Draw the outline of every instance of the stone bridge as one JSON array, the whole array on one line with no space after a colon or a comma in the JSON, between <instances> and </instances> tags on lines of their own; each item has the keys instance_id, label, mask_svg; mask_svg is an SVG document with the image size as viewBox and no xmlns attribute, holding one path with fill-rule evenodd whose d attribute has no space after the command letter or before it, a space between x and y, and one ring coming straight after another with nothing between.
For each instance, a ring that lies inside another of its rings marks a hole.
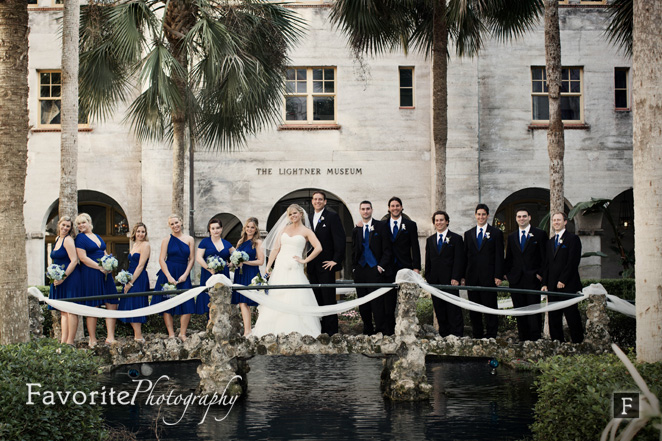
<instances>
[{"instance_id":1,"label":"stone bridge","mask_svg":"<svg viewBox=\"0 0 662 441\"><path fill-rule=\"evenodd\" d=\"M257 355L283 355L292 356L308 354L360 354L383 358L382 387L385 398L401 401L427 400L431 389L426 377L425 355L486 357L502 360L531 359L535 360L556 354L569 355L580 353L602 353L608 351L611 340L607 330L606 298L600 295L591 295L588 304L585 341L580 344L563 343L542 339L535 342L514 342L503 339L477 339L427 335L420 329L416 315L416 301L420 294L420 287L406 282L399 287L395 336L335 335L331 337L325 334L315 337L303 336L297 333L265 336L261 338L240 336L240 318L237 306L230 304L231 288L219 285L210 290L210 318L206 331L193 334L184 343L177 339L149 339L145 345L132 341L124 345L98 346L93 350L109 365L115 366L126 364L198 359L202 362L197 371L200 377L199 393L242 395L248 387L245 374L249 371L249 359ZM242 380L232 379L236 375L241 376Z\"/></svg>"}]
</instances>

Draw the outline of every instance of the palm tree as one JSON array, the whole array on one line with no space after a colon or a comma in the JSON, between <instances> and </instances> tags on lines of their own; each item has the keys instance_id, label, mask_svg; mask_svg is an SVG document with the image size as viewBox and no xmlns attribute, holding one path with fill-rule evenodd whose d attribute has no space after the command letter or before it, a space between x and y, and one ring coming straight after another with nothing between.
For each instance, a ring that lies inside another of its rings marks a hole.
<instances>
[{"instance_id":1,"label":"palm tree","mask_svg":"<svg viewBox=\"0 0 662 441\"><path fill-rule=\"evenodd\" d=\"M550 214L564 211L564 159L565 143L560 101L561 84L561 53L560 32L558 8L558 0L544 0L544 23L546 71L549 100L549 126L547 130L548 152L550 163Z\"/></svg>"},{"instance_id":2,"label":"palm tree","mask_svg":"<svg viewBox=\"0 0 662 441\"><path fill-rule=\"evenodd\" d=\"M486 33L499 40L507 40L521 35L534 25L542 10L541 0L336 0L331 12L331 20L348 36L351 47L359 53L380 54L387 52L412 49L432 56L433 98L433 130L435 178L434 187L435 191L434 202L438 208L446 207L446 148L448 136L447 97L448 41L452 41L458 56L476 55L483 45L483 37Z\"/></svg>"},{"instance_id":3,"label":"palm tree","mask_svg":"<svg viewBox=\"0 0 662 441\"><path fill-rule=\"evenodd\" d=\"M659 211L662 203L662 95L660 86L662 81L662 4L645 0L634 0L633 46L633 184L635 224L635 256L637 264L636 279L637 359L643 362L662 362L662 333L659 328L662 321L662 252L662 218Z\"/></svg>"},{"instance_id":4,"label":"palm tree","mask_svg":"<svg viewBox=\"0 0 662 441\"><path fill-rule=\"evenodd\" d=\"M28 341L29 337L28 327L27 270L25 243L25 229L23 213L27 159L28 109L27 105L28 93L28 13L26 0L6 0L0 2L0 94L3 98L0 102L0 169L0 231L0 294L0 302L2 309L0 316L0 345Z\"/></svg>"},{"instance_id":5,"label":"palm tree","mask_svg":"<svg viewBox=\"0 0 662 441\"><path fill-rule=\"evenodd\" d=\"M172 211L182 216L184 204L184 167L187 128L197 144L222 150L228 149L244 141L247 134L253 133L280 116L285 67L287 63L286 51L301 34L302 22L290 9L261 0L96 0L83 10L80 43L81 51L80 84L81 103L92 118L104 119L112 113L115 104L128 98L135 86L134 79L139 79L142 92L130 104L126 118L140 140L171 141L173 148Z\"/></svg>"},{"instance_id":6,"label":"palm tree","mask_svg":"<svg viewBox=\"0 0 662 441\"><path fill-rule=\"evenodd\" d=\"M64 3L62 41L62 76L61 115L61 147L59 204L58 211L60 216L69 216L73 219L77 212L78 201L77 194L78 129L79 119L78 92L78 74L79 64L78 37L80 10L79 0L69 0Z\"/></svg>"}]
</instances>

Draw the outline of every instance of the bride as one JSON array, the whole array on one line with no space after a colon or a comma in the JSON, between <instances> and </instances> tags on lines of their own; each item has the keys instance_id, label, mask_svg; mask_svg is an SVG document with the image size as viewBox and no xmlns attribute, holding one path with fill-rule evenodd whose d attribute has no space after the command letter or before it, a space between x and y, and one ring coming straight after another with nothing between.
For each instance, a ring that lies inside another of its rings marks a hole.
<instances>
[{"instance_id":1,"label":"bride","mask_svg":"<svg viewBox=\"0 0 662 441\"><path fill-rule=\"evenodd\" d=\"M287 285L310 284L304 273L304 265L314 259L322 250L321 244L307 223L309 223L308 217L302 207L296 204L291 204L263 243L266 252L270 252L265 272L269 278L269 285ZM288 334L292 332L297 332L304 335L318 336L321 332L320 318L314 316L287 314L262 305L258 307L259 316L251 334L259 337L269 334ZM269 291L269 297L280 302L291 305L317 306L317 301L311 288L304 289L274 289ZM308 241L314 249L304 258L306 246ZM275 260L275 267L270 275L270 269Z\"/></svg>"}]
</instances>

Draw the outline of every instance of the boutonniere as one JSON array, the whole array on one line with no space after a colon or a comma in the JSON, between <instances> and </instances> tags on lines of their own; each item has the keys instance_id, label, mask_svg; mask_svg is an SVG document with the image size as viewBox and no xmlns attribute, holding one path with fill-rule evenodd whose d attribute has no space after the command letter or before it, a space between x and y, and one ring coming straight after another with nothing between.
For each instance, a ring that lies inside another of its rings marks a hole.
<instances>
[{"instance_id":1,"label":"boutonniere","mask_svg":"<svg viewBox=\"0 0 662 441\"><path fill-rule=\"evenodd\" d=\"M561 244L563 244L563 239L559 239L558 243Z\"/></svg>"},{"instance_id":2,"label":"boutonniere","mask_svg":"<svg viewBox=\"0 0 662 441\"><path fill-rule=\"evenodd\" d=\"M370 232L373 232L374 230L374 225L371 225L369 229Z\"/></svg>"},{"instance_id":3,"label":"boutonniere","mask_svg":"<svg viewBox=\"0 0 662 441\"><path fill-rule=\"evenodd\" d=\"M324 216L321 216L319 220L318 219L318 223L320 223L325 219Z\"/></svg>"},{"instance_id":4,"label":"boutonniere","mask_svg":"<svg viewBox=\"0 0 662 441\"><path fill-rule=\"evenodd\" d=\"M531 233L529 233L527 238L530 239L534 237L535 236Z\"/></svg>"},{"instance_id":5,"label":"boutonniere","mask_svg":"<svg viewBox=\"0 0 662 441\"><path fill-rule=\"evenodd\" d=\"M487 232L485 234L486 239L490 239L490 234L491 233Z\"/></svg>"},{"instance_id":6,"label":"boutonniere","mask_svg":"<svg viewBox=\"0 0 662 441\"><path fill-rule=\"evenodd\" d=\"M450 244L450 239L447 235L447 237L445 237L444 241L446 244Z\"/></svg>"},{"instance_id":7,"label":"boutonniere","mask_svg":"<svg viewBox=\"0 0 662 441\"><path fill-rule=\"evenodd\" d=\"M401 226L401 230L404 231L406 230L406 225L403 223Z\"/></svg>"}]
</instances>

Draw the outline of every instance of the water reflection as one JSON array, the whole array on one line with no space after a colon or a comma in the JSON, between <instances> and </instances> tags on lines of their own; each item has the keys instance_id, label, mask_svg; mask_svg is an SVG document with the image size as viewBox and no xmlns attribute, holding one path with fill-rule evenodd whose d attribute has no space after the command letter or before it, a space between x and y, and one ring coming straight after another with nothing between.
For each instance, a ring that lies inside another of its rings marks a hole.
<instances>
[{"instance_id":1,"label":"water reflection","mask_svg":"<svg viewBox=\"0 0 662 441\"><path fill-rule=\"evenodd\" d=\"M500 368L495 376L485 360L463 360L451 359L428 362L428 380L434 384L433 398L428 402L396 403L382 399L380 388L381 360L357 355L326 356L309 355L296 357L267 356L250 359L249 390L247 396L230 408L211 407L207 415L205 406L189 406L145 405L146 393L138 395L134 406L109 406L104 409L109 424L121 424L138 434L139 439L156 439L156 429L161 440L264 439L280 440L301 439L362 439L517 440L529 434L528 425L532 423L532 409L536 398L531 389L533 375ZM160 381L151 396L168 395L174 387L173 396L194 394L198 383L197 362L174 363L155 363L123 367L101 379L106 388L128 390L133 395L137 386L136 380L151 380L154 384L161 375L169 375L170 381ZM141 372L138 378L129 378L128 371L133 368ZM178 424L170 426L163 423L163 418L170 423L182 419ZM143 382L140 390L146 390L148 383Z\"/></svg>"}]
</instances>

